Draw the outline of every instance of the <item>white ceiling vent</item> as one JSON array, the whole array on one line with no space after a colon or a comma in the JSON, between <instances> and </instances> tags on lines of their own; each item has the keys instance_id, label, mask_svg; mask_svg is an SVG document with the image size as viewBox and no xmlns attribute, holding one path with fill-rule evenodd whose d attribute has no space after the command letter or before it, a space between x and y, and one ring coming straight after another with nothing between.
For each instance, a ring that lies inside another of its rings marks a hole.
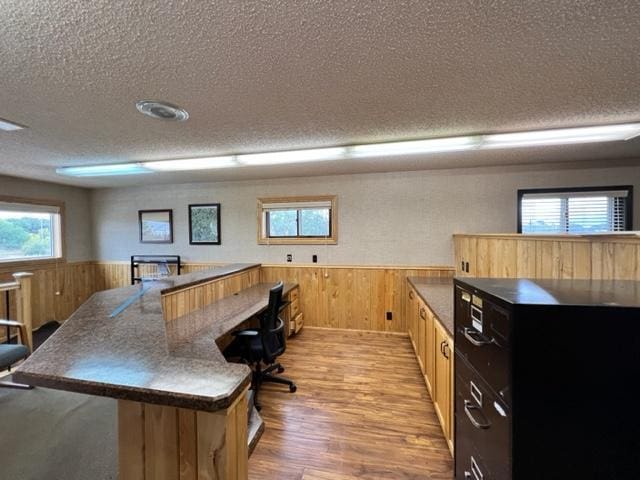
<instances>
[{"instance_id":1,"label":"white ceiling vent","mask_svg":"<svg viewBox=\"0 0 640 480\"><path fill-rule=\"evenodd\" d=\"M136 107L138 111L150 117L166 120L179 121L185 121L190 117L187 111L175 105L159 101L145 100L136 102Z\"/></svg>"}]
</instances>

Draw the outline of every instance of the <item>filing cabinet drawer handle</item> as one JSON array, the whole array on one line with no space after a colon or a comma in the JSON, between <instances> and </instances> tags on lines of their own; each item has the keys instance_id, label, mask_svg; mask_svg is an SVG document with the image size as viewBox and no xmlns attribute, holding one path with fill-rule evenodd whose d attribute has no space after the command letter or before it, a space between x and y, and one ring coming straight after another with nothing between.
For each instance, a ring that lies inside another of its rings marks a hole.
<instances>
[{"instance_id":1,"label":"filing cabinet drawer handle","mask_svg":"<svg viewBox=\"0 0 640 480\"><path fill-rule=\"evenodd\" d=\"M421 307L419 311L420 316L424 321L426 318L426 309L423 307Z\"/></svg>"},{"instance_id":2,"label":"filing cabinet drawer handle","mask_svg":"<svg viewBox=\"0 0 640 480\"><path fill-rule=\"evenodd\" d=\"M465 413L474 427L480 429L487 429L491 427L491 423L486 421L484 422L479 422L474 416L472 412L474 410L480 410L480 408L471 401L464 399L464 409Z\"/></svg>"},{"instance_id":3,"label":"filing cabinet drawer handle","mask_svg":"<svg viewBox=\"0 0 640 480\"><path fill-rule=\"evenodd\" d=\"M473 333L477 335L476 330L469 327L464 327L463 332L466 339L475 346L481 347L482 346L487 345L492 343L492 340L488 340L479 335L479 338L474 338Z\"/></svg>"}]
</instances>

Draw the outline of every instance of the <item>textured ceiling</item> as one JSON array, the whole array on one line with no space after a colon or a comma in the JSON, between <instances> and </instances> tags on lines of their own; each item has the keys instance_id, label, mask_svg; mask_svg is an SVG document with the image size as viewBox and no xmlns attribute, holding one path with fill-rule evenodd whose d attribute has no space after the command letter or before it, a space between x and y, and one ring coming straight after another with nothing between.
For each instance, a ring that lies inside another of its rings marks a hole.
<instances>
[{"instance_id":1,"label":"textured ceiling","mask_svg":"<svg viewBox=\"0 0 640 480\"><path fill-rule=\"evenodd\" d=\"M83 2L31 0L0 0L0 116L31 127L15 133L0 132L0 173L89 186L125 185L134 183L243 178L513 163L640 158L640 143L449 154L428 157L253 168L206 172L69 180L54 173L56 166L252 152L484 132L634 121L640 120L640 2L633 0L609 2L536 1L318 0L246 0L117 2L110 0ZM181 124L144 118L133 106L138 99L162 99L188 109L191 119Z\"/></svg>"}]
</instances>

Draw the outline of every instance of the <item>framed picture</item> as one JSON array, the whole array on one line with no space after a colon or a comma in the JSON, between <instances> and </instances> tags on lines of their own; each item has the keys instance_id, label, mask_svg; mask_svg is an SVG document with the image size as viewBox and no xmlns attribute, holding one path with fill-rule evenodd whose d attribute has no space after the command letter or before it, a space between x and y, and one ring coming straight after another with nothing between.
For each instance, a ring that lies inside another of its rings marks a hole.
<instances>
[{"instance_id":1,"label":"framed picture","mask_svg":"<svg viewBox=\"0 0 640 480\"><path fill-rule=\"evenodd\" d=\"M212 204L195 204L189 205L189 240L192 245L221 245L220 222L220 203L214 203Z\"/></svg>"},{"instance_id":2,"label":"framed picture","mask_svg":"<svg viewBox=\"0 0 640 480\"><path fill-rule=\"evenodd\" d=\"M172 210L139 210L140 243L173 243L173 231Z\"/></svg>"}]
</instances>

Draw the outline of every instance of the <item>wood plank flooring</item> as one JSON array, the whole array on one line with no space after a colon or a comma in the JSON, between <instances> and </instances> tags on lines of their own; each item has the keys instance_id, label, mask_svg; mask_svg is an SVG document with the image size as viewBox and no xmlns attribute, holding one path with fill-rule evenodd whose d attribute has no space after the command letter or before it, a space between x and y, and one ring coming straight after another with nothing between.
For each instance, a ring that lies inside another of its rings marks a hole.
<instances>
[{"instance_id":1,"label":"wood plank flooring","mask_svg":"<svg viewBox=\"0 0 640 480\"><path fill-rule=\"evenodd\" d=\"M422 378L408 337L381 333L307 328L287 343L287 350L280 360L287 370L282 374L296 381L298 389L293 395L282 385L266 384L261 392L262 416L266 424L266 430L249 462L251 480L268 480L449 479L453 478L453 463L431 401Z\"/></svg>"}]
</instances>

